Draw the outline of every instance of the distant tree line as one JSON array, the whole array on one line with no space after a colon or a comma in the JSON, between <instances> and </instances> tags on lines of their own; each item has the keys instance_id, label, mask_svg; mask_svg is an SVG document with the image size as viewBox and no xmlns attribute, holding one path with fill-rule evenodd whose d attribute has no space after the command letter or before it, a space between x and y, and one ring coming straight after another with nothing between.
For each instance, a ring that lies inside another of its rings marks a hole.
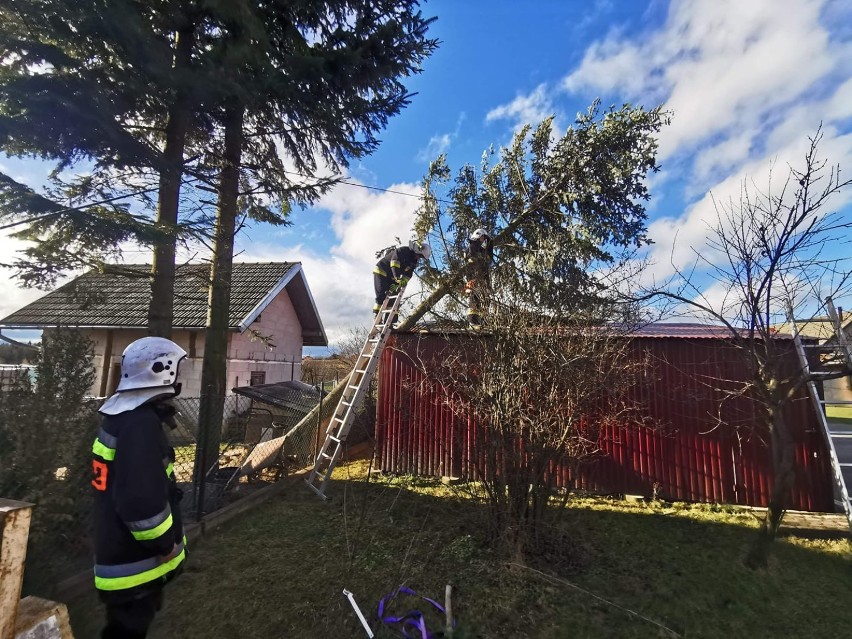
<instances>
[{"instance_id":1,"label":"distant tree line","mask_svg":"<svg viewBox=\"0 0 852 639\"><path fill-rule=\"evenodd\" d=\"M30 361L34 358L35 351L31 348L14 344L4 344L0 343L0 363L15 365Z\"/></svg>"}]
</instances>

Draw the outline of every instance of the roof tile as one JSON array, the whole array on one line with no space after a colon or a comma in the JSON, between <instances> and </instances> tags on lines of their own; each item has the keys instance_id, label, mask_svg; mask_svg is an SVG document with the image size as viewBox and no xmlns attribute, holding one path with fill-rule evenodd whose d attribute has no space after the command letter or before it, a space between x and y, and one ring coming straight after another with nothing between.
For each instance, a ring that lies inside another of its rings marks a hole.
<instances>
[{"instance_id":1,"label":"roof tile","mask_svg":"<svg viewBox=\"0 0 852 639\"><path fill-rule=\"evenodd\" d=\"M148 322L147 317L150 296L149 279L150 265L111 265L106 273L90 271L15 312L0 321L0 327L96 326L146 327ZM267 295L295 263L283 262L266 263L237 263L233 264L229 320L229 327L238 327L240 323ZM174 328L203 328L207 323L209 264L189 264L177 266L174 295Z\"/></svg>"}]
</instances>

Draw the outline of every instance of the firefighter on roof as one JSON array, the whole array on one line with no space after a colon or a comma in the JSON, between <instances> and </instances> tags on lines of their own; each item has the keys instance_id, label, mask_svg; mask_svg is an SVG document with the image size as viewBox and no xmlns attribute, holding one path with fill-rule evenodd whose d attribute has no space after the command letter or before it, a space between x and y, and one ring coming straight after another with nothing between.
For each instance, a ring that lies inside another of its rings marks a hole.
<instances>
[{"instance_id":1,"label":"firefighter on roof","mask_svg":"<svg viewBox=\"0 0 852 639\"><path fill-rule=\"evenodd\" d=\"M143 639L161 603L163 586L181 570L186 554L180 507L181 493L176 485L173 466L174 451L167 442L164 424L173 425L174 408L163 401L179 394L178 367L186 352L170 340L157 337L145 337L130 344L122 354L121 379L116 391L98 411L105 416L93 445L94 538L95 548L94 583L106 608L107 623L101 638Z\"/></svg>"},{"instance_id":2,"label":"firefighter on roof","mask_svg":"<svg viewBox=\"0 0 852 639\"><path fill-rule=\"evenodd\" d=\"M420 259L427 260L431 257L431 246L427 243L419 243L413 240L408 245L389 249L379 261L373 271L374 276L375 302L373 309L374 314L378 313L393 284L404 286L409 280L418 264Z\"/></svg>"},{"instance_id":3,"label":"firefighter on roof","mask_svg":"<svg viewBox=\"0 0 852 639\"><path fill-rule=\"evenodd\" d=\"M468 301L468 307L467 316L469 324L475 330L481 329L482 323L482 313L487 304L487 300L490 289L490 269L493 258L493 243L487 232L483 228L478 228L470 234L466 246L465 291Z\"/></svg>"}]
</instances>

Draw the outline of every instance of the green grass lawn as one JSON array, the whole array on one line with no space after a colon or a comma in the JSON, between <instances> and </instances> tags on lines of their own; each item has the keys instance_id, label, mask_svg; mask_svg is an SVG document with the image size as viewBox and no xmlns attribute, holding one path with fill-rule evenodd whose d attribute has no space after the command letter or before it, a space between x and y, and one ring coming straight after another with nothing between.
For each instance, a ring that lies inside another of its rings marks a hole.
<instances>
[{"instance_id":1,"label":"green grass lawn","mask_svg":"<svg viewBox=\"0 0 852 639\"><path fill-rule=\"evenodd\" d=\"M434 481L407 479L365 481L365 461L335 470L337 479L348 473L352 480L331 485L332 502L324 503L295 478L285 492L212 534L193 547L185 573L168 587L165 606L149 635L153 639L366 637L341 590L350 589L368 618L374 621L377 601L403 583L428 597L442 600L446 583L454 585L453 606L459 625L455 639L485 638L656 637L673 636L651 622L658 622L683 637L849 637L852 620L849 590L852 579L852 549L848 540L785 537L778 543L768 569L755 572L744 567L741 561L755 532L756 518L750 513L729 508L696 505L631 503L601 498L577 498L566 515L563 544L551 551L549 560L528 567L497 557L483 537L482 509L451 488ZM101 612L93 596L69 606L77 639L95 638ZM427 610L422 601L399 600L394 611ZM376 637L402 636L381 628Z\"/></svg>"},{"instance_id":2,"label":"green grass lawn","mask_svg":"<svg viewBox=\"0 0 852 639\"><path fill-rule=\"evenodd\" d=\"M852 424L852 406L847 405L839 406L826 405L826 414L829 420L843 422Z\"/></svg>"}]
</instances>

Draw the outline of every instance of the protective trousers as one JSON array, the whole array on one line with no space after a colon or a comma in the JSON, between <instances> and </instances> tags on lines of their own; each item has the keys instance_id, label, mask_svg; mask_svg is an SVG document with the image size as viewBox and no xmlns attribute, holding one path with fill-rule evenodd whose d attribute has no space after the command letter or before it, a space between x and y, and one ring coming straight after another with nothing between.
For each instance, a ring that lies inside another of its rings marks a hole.
<instances>
[{"instance_id":1,"label":"protective trousers","mask_svg":"<svg viewBox=\"0 0 852 639\"><path fill-rule=\"evenodd\" d=\"M118 603L110 603L106 605L106 611L107 623L101 634L101 639L144 639L156 613L162 607L162 590L157 589L134 599Z\"/></svg>"}]
</instances>

